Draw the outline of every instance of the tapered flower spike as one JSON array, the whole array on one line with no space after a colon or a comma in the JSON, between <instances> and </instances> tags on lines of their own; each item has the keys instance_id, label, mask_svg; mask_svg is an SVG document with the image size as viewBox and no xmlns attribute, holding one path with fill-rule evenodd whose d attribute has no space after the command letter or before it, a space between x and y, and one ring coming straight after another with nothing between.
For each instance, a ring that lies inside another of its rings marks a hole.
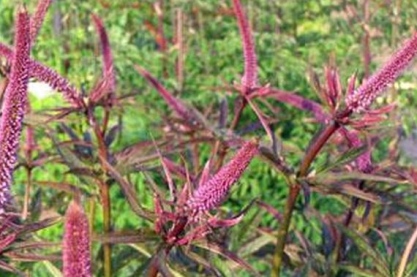
<instances>
[{"instance_id":1,"label":"tapered flower spike","mask_svg":"<svg viewBox=\"0 0 417 277\"><path fill-rule=\"evenodd\" d=\"M241 81L244 89L243 93L246 94L250 93L252 90L258 87L257 57L255 50L255 45L252 36L248 21L244 13L243 9L241 5L240 0L233 0L233 5L235 14L238 21L238 24L242 39L243 50L244 62L244 74Z\"/></svg>"},{"instance_id":2,"label":"tapered flower spike","mask_svg":"<svg viewBox=\"0 0 417 277\"><path fill-rule=\"evenodd\" d=\"M389 61L351 94L347 96L346 101L348 109L355 112L359 112L367 109L378 95L380 93L384 91L390 83L394 82L402 72L410 63L417 53L417 32L413 34L413 36L388 60Z\"/></svg>"},{"instance_id":3,"label":"tapered flower spike","mask_svg":"<svg viewBox=\"0 0 417 277\"><path fill-rule=\"evenodd\" d=\"M194 192L191 198L187 202L187 207L192 217L194 217L203 212L208 211L219 206L225 198L226 198L231 187L241 176L253 158L258 152L258 142L250 141L244 143L242 147L232 159L229 163L224 166L211 178L205 183L199 186Z\"/></svg>"},{"instance_id":4,"label":"tapered flower spike","mask_svg":"<svg viewBox=\"0 0 417 277\"><path fill-rule=\"evenodd\" d=\"M47 12L52 0L39 0L34 14L31 18L30 25L30 36L32 44L33 44L38 34L44 20L46 13Z\"/></svg>"},{"instance_id":5,"label":"tapered flower spike","mask_svg":"<svg viewBox=\"0 0 417 277\"><path fill-rule=\"evenodd\" d=\"M93 90L93 92L91 96L91 100L96 101L100 99L106 94L110 92L115 92L116 82L115 78L114 69L113 58L109 41L107 33L105 29L102 20L98 16L93 14L92 17L94 24L100 39L102 53L103 65L103 72L102 76L105 83L104 88L100 89Z\"/></svg>"},{"instance_id":6,"label":"tapered flower spike","mask_svg":"<svg viewBox=\"0 0 417 277\"><path fill-rule=\"evenodd\" d=\"M67 210L65 217L65 230L63 242L63 272L65 277L87 277L92 276L91 271L90 241L88 220L81 206L76 202L72 200Z\"/></svg>"},{"instance_id":7,"label":"tapered flower spike","mask_svg":"<svg viewBox=\"0 0 417 277\"><path fill-rule=\"evenodd\" d=\"M20 49L13 54L9 83L6 89L4 99L2 110L3 112L0 121L0 215L4 213L6 206L10 203L11 197L10 188L14 167L16 163L16 155L19 144L19 139L21 134L23 117L24 117L27 100L27 90L29 78L30 61L29 57L30 53L30 33L29 16L22 7L17 14L15 34L14 41L15 49Z\"/></svg>"},{"instance_id":8,"label":"tapered flower spike","mask_svg":"<svg viewBox=\"0 0 417 277\"><path fill-rule=\"evenodd\" d=\"M72 86L68 80L61 76L55 71L40 63L36 61L30 60L30 76L35 78L46 83L56 90L62 93L65 100L69 102L74 108L78 108L82 106L82 101L80 98L80 93ZM10 62L12 62L14 51L5 45L0 42L0 55L4 56Z\"/></svg>"}]
</instances>

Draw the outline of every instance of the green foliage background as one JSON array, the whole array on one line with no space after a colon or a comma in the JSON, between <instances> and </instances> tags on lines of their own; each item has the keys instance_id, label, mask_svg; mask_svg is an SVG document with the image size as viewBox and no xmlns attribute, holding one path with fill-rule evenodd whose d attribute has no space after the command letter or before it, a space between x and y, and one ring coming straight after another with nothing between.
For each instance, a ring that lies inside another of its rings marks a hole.
<instances>
[{"instance_id":1,"label":"green foliage background","mask_svg":"<svg viewBox=\"0 0 417 277\"><path fill-rule=\"evenodd\" d=\"M166 87L181 94L181 98L197 107L204 108L209 104L218 105L223 98L233 101L233 93L222 88L240 80L243 64L240 37L234 16L226 12L231 6L230 1L218 0L191 1L181 0L164 1L163 25L166 37L170 40L174 37L174 26L175 10L180 9L184 14L184 37L186 52L184 68L185 78L182 89L175 78L175 60L179 52L171 43L165 54L160 52L154 38L147 28L145 22L155 23L157 19L151 8L152 1L117 0L113 1L72 1L58 0L52 5L32 52L33 57L63 74L77 86L89 91L101 73L100 47L90 17L93 12L102 18L110 38L117 74L117 95L135 93L135 101L116 112L123 116L123 133L112 147L120 150L132 143L159 135L161 118L168 110L158 95L133 68L134 64L141 65L161 80ZM371 35L372 70L379 65L414 31L417 2L412 0L396 1L370 1L371 16L369 22L364 23L361 9L362 1L336 0L284 0L280 1L260 0L241 1L248 12L253 30L260 70L260 82L297 93L311 99L319 101L309 82L308 71L312 70L322 77L324 65L332 59L339 69L343 84L347 84L347 78L356 72L361 79L364 72L361 41L366 28ZM256 196L282 211L287 193L287 187L282 178L257 159L251 166L225 206L225 210L238 211ZM277 102L279 123L274 127L284 145L287 160L296 166L319 125L310 123L308 114ZM388 96L377 100L380 104L390 99L398 100L399 111L396 115L399 120L379 127L374 132L394 132L400 123L409 132L416 120L415 106L417 99L414 95L416 80L414 66L398 82L396 88L389 91ZM118 229L136 229L142 224L130 211L119 190L112 189L112 198L122 200L113 202L114 226ZM0 0L0 40L11 45L13 36L13 18L16 2ZM324 214L340 215L346 208L345 200L337 196L312 194L311 205ZM296 213L293 227L318 244L321 242L321 223L312 215ZM77 179L65 173L66 169L59 165L49 165L35 171L34 179L78 183ZM60 207L56 212L64 214L69 197L39 185L34 191L41 190L44 213L48 211L48 207ZM39 111L63 104L60 95L54 95L42 100L31 95L33 109ZM21 169L15 172L14 195L24 195L25 172ZM51 241L59 241L62 233L62 225L41 232L39 236ZM36 129L36 138L43 148L53 147L42 127ZM383 160L388 140L380 143L373 153L374 161ZM140 192L145 190L144 176L135 176L132 181ZM272 228L276 228L278 224L271 216L265 214L262 220ZM37 264L33 276L45 276L44 264ZM151 195L139 195L142 202L148 207L152 206ZM255 267L262 272L266 265L254 259ZM29 10L34 11L35 1L25 1ZM248 122L254 119L252 115L244 114ZM122 276L131 269L127 268L118 275ZM53 21L62 19L62 26ZM95 219L96 224L101 225L100 219Z\"/></svg>"}]
</instances>

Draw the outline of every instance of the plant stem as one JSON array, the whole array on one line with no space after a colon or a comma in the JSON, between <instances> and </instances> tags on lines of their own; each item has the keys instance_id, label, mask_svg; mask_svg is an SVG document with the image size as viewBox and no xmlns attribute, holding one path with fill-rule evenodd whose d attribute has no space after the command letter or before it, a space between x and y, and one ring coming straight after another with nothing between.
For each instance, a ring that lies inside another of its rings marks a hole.
<instances>
[{"instance_id":1,"label":"plant stem","mask_svg":"<svg viewBox=\"0 0 417 277\"><path fill-rule=\"evenodd\" d=\"M159 272L158 266L155 257L154 257L150 265L150 268L148 272L147 277L157 277L157 276Z\"/></svg>"},{"instance_id":2,"label":"plant stem","mask_svg":"<svg viewBox=\"0 0 417 277\"><path fill-rule=\"evenodd\" d=\"M104 233L107 234L111 231L111 202L109 190L111 186L104 181L106 169L105 165L101 161L101 165L103 169L103 179L100 179L99 182L100 193L103 210L103 217ZM106 146L104 142L104 138L105 134L101 131L99 126L97 122L91 109L88 114L88 118L91 126L92 126L97 139L98 144L99 148L99 155L101 158L101 160L107 160L107 150ZM103 243L103 253L104 273L104 277L111 277L112 273L111 264L111 244L107 243ZM103 126L106 127L107 123Z\"/></svg>"},{"instance_id":3,"label":"plant stem","mask_svg":"<svg viewBox=\"0 0 417 277\"><path fill-rule=\"evenodd\" d=\"M277 235L277 243L273 259L273 267L271 275L273 277L278 277L281 270L285 247L289 228L296 200L301 190L301 187L293 176L288 179L290 189L285 208L283 217L283 221L279 228ZM322 148L331 136L340 126L336 121L333 121L323 129L319 134L312 144L307 150L307 152L302 160L298 177L305 177L307 174L311 164Z\"/></svg>"},{"instance_id":4,"label":"plant stem","mask_svg":"<svg viewBox=\"0 0 417 277\"><path fill-rule=\"evenodd\" d=\"M242 114L247 104L247 102L245 98L241 96L239 96L235 101L235 111L234 113L235 115L230 126L230 130L234 130L237 126L240 120Z\"/></svg>"},{"instance_id":5,"label":"plant stem","mask_svg":"<svg viewBox=\"0 0 417 277\"><path fill-rule=\"evenodd\" d=\"M26 220L28 213L30 197L32 182L32 168L27 168L27 182L25 190L24 202L23 206L22 217L23 220Z\"/></svg>"},{"instance_id":6,"label":"plant stem","mask_svg":"<svg viewBox=\"0 0 417 277\"><path fill-rule=\"evenodd\" d=\"M271 276L274 277L278 277L282 266L282 262L283 258L287 235L293 212L295 203L298 195L300 191L300 187L297 183L293 185L291 185L289 193L287 200L283 217L283 221L280 226L277 236L277 243L273 260L273 268Z\"/></svg>"},{"instance_id":7,"label":"plant stem","mask_svg":"<svg viewBox=\"0 0 417 277\"><path fill-rule=\"evenodd\" d=\"M319 152L327 141L336 130L340 127L338 123L334 121L333 121L328 125L327 125L319 135L308 149L307 152L304 157L301 164L299 173L299 177L304 177L307 175L309 167Z\"/></svg>"},{"instance_id":8,"label":"plant stem","mask_svg":"<svg viewBox=\"0 0 417 277\"><path fill-rule=\"evenodd\" d=\"M174 246L173 242L170 244L166 244L164 241L160 246L158 251L157 252L154 256L150 264L149 269L147 275L147 277L155 277L159 274L158 262L157 260L162 250L164 252L163 257L164 255L164 260L166 255L168 255L171 250ZM179 217L174 224L174 226L167 236L172 238L173 237L177 238L184 230L188 223L188 218L184 217Z\"/></svg>"},{"instance_id":9,"label":"plant stem","mask_svg":"<svg viewBox=\"0 0 417 277\"><path fill-rule=\"evenodd\" d=\"M102 183L101 186L101 199L103 207L103 213L104 233L106 234L110 232L111 230L111 211L110 200L109 187L106 183ZM107 277L111 277L111 245L107 243L105 243L104 245L103 243L103 248L104 272L104 276Z\"/></svg>"}]
</instances>

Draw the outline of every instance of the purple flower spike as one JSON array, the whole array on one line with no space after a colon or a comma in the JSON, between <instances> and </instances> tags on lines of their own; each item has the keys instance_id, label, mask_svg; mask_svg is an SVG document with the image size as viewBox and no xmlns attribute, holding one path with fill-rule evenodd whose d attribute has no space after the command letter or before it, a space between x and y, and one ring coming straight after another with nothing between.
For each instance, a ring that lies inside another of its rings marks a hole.
<instances>
[{"instance_id":1,"label":"purple flower spike","mask_svg":"<svg viewBox=\"0 0 417 277\"><path fill-rule=\"evenodd\" d=\"M16 155L19 144L19 139L21 134L22 122L24 116L27 103L27 90L29 78L30 61L29 57L30 53L30 32L29 17L26 11L22 8L18 12L17 16L14 43L16 49L20 49L13 54L9 83L6 89L4 99L2 110L3 112L0 121L0 215L4 213L6 207L10 202L11 198L10 187L12 180L12 175L16 161Z\"/></svg>"},{"instance_id":2,"label":"purple flower spike","mask_svg":"<svg viewBox=\"0 0 417 277\"><path fill-rule=\"evenodd\" d=\"M244 63L244 74L241 81L244 88L243 94L247 94L249 93L258 86L257 60L255 49L255 45L252 37L251 32L248 21L245 15L241 5L240 0L233 0L233 5L236 17L238 21L239 29L241 34L243 47Z\"/></svg>"},{"instance_id":3,"label":"purple flower spike","mask_svg":"<svg viewBox=\"0 0 417 277\"><path fill-rule=\"evenodd\" d=\"M402 48L398 50L380 70L374 74L350 95L346 98L347 108L355 112L359 112L367 109L371 104L380 92L387 88L389 84L395 81L402 72L410 63L417 53L417 33L414 33L413 37L404 44Z\"/></svg>"},{"instance_id":4,"label":"purple flower spike","mask_svg":"<svg viewBox=\"0 0 417 277\"><path fill-rule=\"evenodd\" d=\"M35 40L41 27L45 17L47 11L51 3L51 0L39 0L37 6L35 13L31 18L30 31L30 36L32 44Z\"/></svg>"},{"instance_id":5,"label":"purple flower spike","mask_svg":"<svg viewBox=\"0 0 417 277\"><path fill-rule=\"evenodd\" d=\"M88 220L80 205L74 201L72 201L67 210L65 217L65 230L63 242L63 272L65 277L87 277L92 276L91 271L90 242Z\"/></svg>"},{"instance_id":6,"label":"purple flower spike","mask_svg":"<svg viewBox=\"0 0 417 277\"><path fill-rule=\"evenodd\" d=\"M32 76L50 85L54 89L62 93L64 99L70 103L73 107L78 108L82 106L82 101L79 93L76 88L73 87L69 81L60 75L55 71L35 61L31 61L31 66Z\"/></svg>"},{"instance_id":7,"label":"purple flower spike","mask_svg":"<svg viewBox=\"0 0 417 277\"><path fill-rule=\"evenodd\" d=\"M114 71L113 59L110 45L107 33L104 27L102 20L96 15L91 15L96 29L100 39L102 53L103 65L103 75L104 87L100 89L98 88L94 90L91 96L92 101L96 102L108 93L115 92L116 83Z\"/></svg>"},{"instance_id":8,"label":"purple flower spike","mask_svg":"<svg viewBox=\"0 0 417 277\"><path fill-rule=\"evenodd\" d=\"M31 69L30 76L35 78L46 83L56 90L62 92L63 96L74 108L78 108L83 106L82 99L81 101L80 93L72 86L68 80L61 76L55 71L44 65L36 61L30 60L30 67ZM6 57L9 62L12 62L14 51L4 44L0 43L0 55Z\"/></svg>"},{"instance_id":9,"label":"purple flower spike","mask_svg":"<svg viewBox=\"0 0 417 277\"><path fill-rule=\"evenodd\" d=\"M194 191L193 195L187 202L187 206L192 215L195 216L201 213L209 210L218 207L226 197L231 187L241 176L253 158L258 152L258 144L252 140L248 142L244 143L242 147L229 163L224 166L211 178L205 183L198 187L196 191Z\"/></svg>"}]
</instances>

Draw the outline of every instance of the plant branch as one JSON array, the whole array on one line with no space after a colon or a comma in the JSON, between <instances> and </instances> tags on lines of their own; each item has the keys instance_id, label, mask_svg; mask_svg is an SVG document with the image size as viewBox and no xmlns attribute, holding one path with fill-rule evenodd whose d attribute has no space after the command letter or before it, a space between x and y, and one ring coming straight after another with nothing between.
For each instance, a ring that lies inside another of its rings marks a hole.
<instances>
[{"instance_id":1,"label":"plant branch","mask_svg":"<svg viewBox=\"0 0 417 277\"><path fill-rule=\"evenodd\" d=\"M283 220L278 231L277 236L277 243L273 259L273 268L271 276L274 277L279 277L280 271L282 266L282 262L284 254L284 249L286 244L286 240L294 208L296 200L300 192L301 186L297 184L290 185L290 189L286 204L285 209L283 216Z\"/></svg>"},{"instance_id":2,"label":"plant branch","mask_svg":"<svg viewBox=\"0 0 417 277\"><path fill-rule=\"evenodd\" d=\"M340 126L336 121L332 121L329 125L327 125L310 146L307 151L301 163L299 174L299 177L305 177L307 174L311 164L319 152L331 136Z\"/></svg>"},{"instance_id":3,"label":"plant branch","mask_svg":"<svg viewBox=\"0 0 417 277\"><path fill-rule=\"evenodd\" d=\"M273 260L273 268L271 276L274 277L278 277L281 270L287 236L293 212L296 200L301 190L301 186L297 182L295 175L286 179L290 186L290 189L285 208L282 223L279 228L277 235L277 243ZM311 164L322 148L331 136L340 126L336 121L333 121L322 130L309 148L301 163L300 169L298 177L305 177L307 174Z\"/></svg>"},{"instance_id":4,"label":"plant branch","mask_svg":"<svg viewBox=\"0 0 417 277\"><path fill-rule=\"evenodd\" d=\"M109 190L110 188L108 184L101 180L99 180L100 193L102 206L103 206L103 221L104 233L106 234L111 232L111 202ZM99 125L98 125L93 113L93 108L87 112L88 121L93 128L98 143L99 149L99 154L102 168L104 169L103 173L103 177L107 176L106 175L106 167L102 161L107 159L107 149L104 140L104 133L100 129ZM104 274L105 277L112 277L111 260L111 244L103 243L103 252Z\"/></svg>"}]
</instances>

